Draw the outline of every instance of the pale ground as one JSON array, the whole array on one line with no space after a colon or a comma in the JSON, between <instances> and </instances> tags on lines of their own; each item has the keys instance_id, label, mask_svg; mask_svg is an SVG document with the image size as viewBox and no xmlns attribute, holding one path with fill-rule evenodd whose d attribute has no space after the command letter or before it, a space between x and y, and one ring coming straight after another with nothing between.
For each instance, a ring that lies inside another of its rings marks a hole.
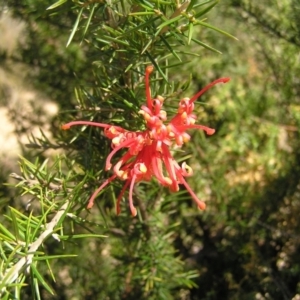
<instances>
[{"instance_id":1,"label":"pale ground","mask_svg":"<svg viewBox=\"0 0 300 300\"><path fill-rule=\"evenodd\" d=\"M28 137L31 133L37 137L41 136L38 126L32 124L32 120L38 121L42 125L42 129L45 134L51 138L50 127L50 119L58 113L58 106L52 101L33 89L26 78L26 68L20 64L16 65L10 57L13 55L17 55L18 45L25 42L24 36L26 36L26 32L24 24L16 20L12 19L8 12L4 12L0 17L0 51L6 50L8 57L6 66L0 66L0 126L1 130L0 135L0 175L10 181L7 177L9 173L13 172L20 173L18 165L18 155L22 155L22 145L28 143ZM39 111L38 115L36 112L37 108Z\"/></svg>"}]
</instances>

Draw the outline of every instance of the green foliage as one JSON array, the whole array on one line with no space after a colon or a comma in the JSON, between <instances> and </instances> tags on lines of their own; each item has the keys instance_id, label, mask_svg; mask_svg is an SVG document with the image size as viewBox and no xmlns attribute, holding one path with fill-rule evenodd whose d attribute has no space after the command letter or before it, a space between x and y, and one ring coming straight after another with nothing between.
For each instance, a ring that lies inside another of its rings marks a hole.
<instances>
[{"instance_id":1,"label":"green foliage","mask_svg":"<svg viewBox=\"0 0 300 300\"><path fill-rule=\"evenodd\" d=\"M20 195L9 202L5 195L1 195L2 216L0 221L1 292L4 299L70 299L296 299L300 296L299 275L299 156L300 93L298 75L299 31L298 2L293 0L258 2L244 0L220 1L148 1L74 1L10 3L10 11L27 22L28 31L27 42L20 46L20 54L10 58L14 62L21 60L33 70L29 73L37 87L52 95L61 107L60 113L52 124L54 140L43 133L41 139L32 135L28 145L40 158L32 162L22 158L20 164L22 175L14 174ZM184 189L172 194L155 182L142 183L136 187L134 200L138 208L138 216L132 219L124 202L120 216L115 216L115 203L123 182L114 182L99 195L93 209L89 213L85 208L90 195L110 174L104 170L105 159L110 151L109 143L100 130L88 127L75 127L64 133L58 128L61 124L77 118L115 124L133 130L142 130L144 125L138 112L145 100L143 79L145 66L151 63L156 67L151 82L152 95L163 95L168 116L173 114L180 98L191 96L203 86L219 76L231 76L231 82L208 92L195 104L200 123L216 128L216 134L208 138L200 132L192 133L192 141L175 153L178 160L187 161L194 171L189 183L198 196L206 200L208 209L200 213ZM61 151L63 155L45 158L49 149ZM235 35L239 41L230 38Z\"/></svg>"},{"instance_id":2,"label":"green foliage","mask_svg":"<svg viewBox=\"0 0 300 300\"><path fill-rule=\"evenodd\" d=\"M19 185L23 190L22 195L30 195L32 198L28 201L26 210L22 209L18 210L12 207L7 207L7 213L1 217L0 233L1 247L1 294L9 299L13 294L15 298L19 299L21 294L21 288L29 284L35 298L40 299L40 290L43 286L50 294L56 294L39 270L41 263L46 265L48 275L55 281L55 276L51 266L51 261L67 257L75 257L71 254L59 254L51 253L51 247L61 247L61 244L68 243L78 239L93 237L103 237L103 235L92 233L75 233L74 225L82 223L77 221L77 217L74 213L78 208L77 200L73 192L80 188L80 184L76 187L71 187L64 182L72 179L73 175L70 171L65 177L61 171L66 160L58 157L54 164L49 168L46 160L41 165L37 160L34 165L25 159L21 159L20 166L23 176L12 173L11 176L20 181ZM27 274L31 274L26 281Z\"/></svg>"}]
</instances>

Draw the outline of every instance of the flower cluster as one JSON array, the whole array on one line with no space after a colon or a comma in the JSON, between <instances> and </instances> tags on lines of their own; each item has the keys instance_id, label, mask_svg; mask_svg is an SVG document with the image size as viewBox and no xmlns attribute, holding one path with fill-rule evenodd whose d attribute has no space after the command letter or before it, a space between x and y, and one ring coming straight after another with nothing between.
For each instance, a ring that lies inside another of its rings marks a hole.
<instances>
[{"instance_id":1,"label":"flower cluster","mask_svg":"<svg viewBox=\"0 0 300 300\"><path fill-rule=\"evenodd\" d=\"M139 112L143 117L146 123L146 129L143 131L130 131L118 126L88 121L74 121L63 125L62 129L66 130L75 125L89 125L99 127L104 129L104 135L111 140L111 144L112 150L106 160L105 170L112 169L113 175L104 181L91 197L87 207L89 210L93 205L96 197L102 189L116 178L126 181L117 199L117 214L120 214L120 202L126 190L129 188L129 204L132 216L136 216L137 211L133 203L133 188L136 183L142 181L150 181L153 175L163 186L169 187L171 191L175 192L179 190L179 184L183 184L186 188L200 209L204 210L206 205L196 195L184 178L193 175L193 170L184 162L181 166L176 162L170 151L170 147L175 144L179 147L190 140L190 136L186 131L190 129L200 129L205 131L209 135L214 134L215 130L205 126L195 124L196 116L193 112L195 100L210 88L218 83L226 83L230 78L221 78L211 83L191 98L183 98L179 103L179 107L175 116L166 125L167 117L167 113L162 108L164 100L160 95L155 98L151 98L149 78L153 70L153 66L147 66L145 75L146 97L146 105L142 106ZM126 153L113 165L111 161L114 155L121 149L127 149Z\"/></svg>"}]
</instances>

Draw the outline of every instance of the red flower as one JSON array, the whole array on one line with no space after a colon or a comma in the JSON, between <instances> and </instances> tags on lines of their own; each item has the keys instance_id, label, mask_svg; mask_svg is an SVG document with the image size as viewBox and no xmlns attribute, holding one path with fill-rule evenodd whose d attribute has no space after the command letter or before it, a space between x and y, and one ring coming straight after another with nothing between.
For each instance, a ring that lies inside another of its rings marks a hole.
<instances>
[{"instance_id":1,"label":"red flower","mask_svg":"<svg viewBox=\"0 0 300 300\"><path fill-rule=\"evenodd\" d=\"M118 126L88 121L74 121L63 125L62 129L66 130L75 125L89 125L103 128L105 137L111 139L112 152L107 156L105 169L109 170L113 167L113 175L104 181L98 189L94 192L89 201L87 208L89 209L93 206L95 198L103 188L116 178L122 179L125 183L117 199L117 214L120 214L120 202L127 188L129 188L129 204L132 215L136 217L137 211L133 204L133 188L136 183L140 181L150 181L153 175L164 186L169 187L172 192L179 191L179 184L183 184L186 188L200 209L205 209L205 203L198 198L186 181L185 177L191 176L193 172L191 168L185 162L180 166L173 157L169 149L175 141L179 147L190 140L190 136L186 131L189 129L200 129L205 131L209 135L214 134L215 130L205 126L195 124L196 117L193 113L194 105L194 101L215 84L228 82L230 78L221 78L214 81L191 98L185 98L180 101L177 113L166 126L164 122L168 119L166 111L162 110L164 99L160 96L154 99L151 96L149 81L149 77L154 67L149 65L146 69L145 79L146 93L146 105L142 106L139 112L143 117L146 123L147 130L133 132ZM127 152L121 157L117 163L113 166L111 162L112 157L120 150L127 147Z\"/></svg>"}]
</instances>

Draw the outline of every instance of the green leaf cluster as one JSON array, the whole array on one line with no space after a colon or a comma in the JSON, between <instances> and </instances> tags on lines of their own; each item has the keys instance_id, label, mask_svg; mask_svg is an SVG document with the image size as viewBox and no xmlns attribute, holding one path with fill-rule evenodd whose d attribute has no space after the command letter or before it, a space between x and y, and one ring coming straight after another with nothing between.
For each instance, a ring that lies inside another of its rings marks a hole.
<instances>
[{"instance_id":1,"label":"green leaf cluster","mask_svg":"<svg viewBox=\"0 0 300 300\"><path fill-rule=\"evenodd\" d=\"M42 3L32 0L21 5L16 2L10 8L14 14L26 20L29 33L26 46L20 47L20 56L11 57L9 63L22 61L30 67L35 66L35 72L29 72L36 86L53 96L60 107L60 114L51 122L54 140L43 134L41 138L30 136L28 156L36 155L38 159L20 159L21 174L13 174L20 194L11 199L1 194L2 215L0 224L2 293L5 298L42 299L296 299L300 296L299 275L299 158L300 92L298 79L299 29L299 4L295 0L256 2L246 0L218 1L63 1ZM187 161L194 171L189 183L198 196L206 201L208 209L199 213L184 188L177 193L170 193L154 181L138 185L134 192L134 201L138 209L138 218L131 218L125 200L119 217L115 215L115 202L123 183L116 181L99 194L94 209L88 212L85 208L90 195L110 174L104 171L105 160L110 150L109 142L97 128L75 127L65 133L60 130L60 125L73 119L82 119L116 124L132 130L142 130L144 124L137 112L145 101L144 68L151 63L156 67L150 81L152 94L165 96L165 107L170 117L176 110L179 99L194 94L209 82L219 77L231 76L231 83L213 88L195 103L199 123L215 128L217 133L209 138L199 132L192 133L192 142L173 153L178 160ZM32 257L31 264L25 263L17 277L11 275L19 262ZM57 157L47 154L52 148L61 154ZM31 246L41 241L39 248L31 252ZM49 223L55 225L44 238ZM234 40L223 32L229 32L240 40Z\"/></svg>"}]
</instances>

